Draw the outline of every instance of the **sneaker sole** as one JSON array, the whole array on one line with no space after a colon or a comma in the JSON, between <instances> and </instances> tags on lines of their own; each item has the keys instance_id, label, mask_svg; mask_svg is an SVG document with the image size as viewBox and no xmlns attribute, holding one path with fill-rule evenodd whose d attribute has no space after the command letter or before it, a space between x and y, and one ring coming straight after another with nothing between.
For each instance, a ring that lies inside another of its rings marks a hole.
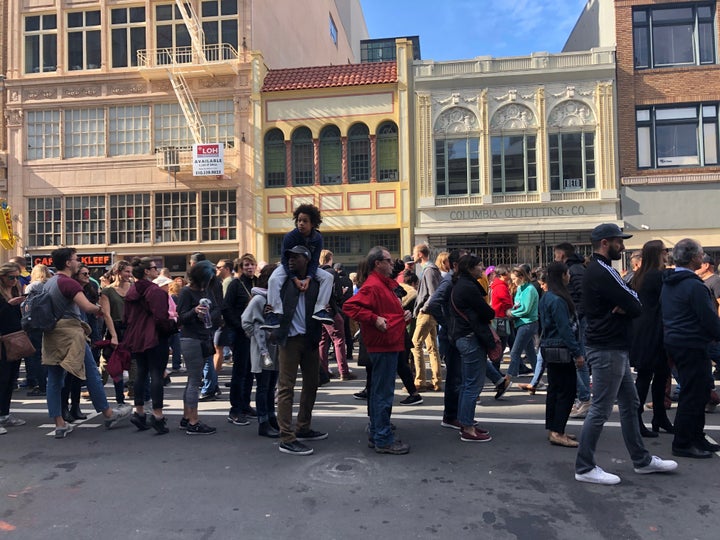
<instances>
[{"instance_id":1,"label":"sneaker sole","mask_svg":"<svg viewBox=\"0 0 720 540\"><path fill-rule=\"evenodd\" d=\"M593 479L585 478L575 473L575 479L580 482L595 484L600 485L616 485L620 483L620 480L614 481L616 480L604 481Z\"/></svg>"},{"instance_id":2,"label":"sneaker sole","mask_svg":"<svg viewBox=\"0 0 720 540\"><path fill-rule=\"evenodd\" d=\"M242 426L247 426L251 424L251 422L250 421L242 422L234 420L230 418L227 418L227 422L233 425Z\"/></svg>"},{"instance_id":3,"label":"sneaker sole","mask_svg":"<svg viewBox=\"0 0 720 540\"><path fill-rule=\"evenodd\" d=\"M281 446L279 446L279 450L281 453L285 453L291 455L309 455L313 454L314 450L313 449L309 449L306 451L299 452L297 451L293 451L285 448Z\"/></svg>"},{"instance_id":4,"label":"sneaker sole","mask_svg":"<svg viewBox=\"0 0 720 540\"><path fill-rule=\"evenodd\" d=\"M444 422L441 422L441 427L446 428L454 429L456 430L460 430L461 428L452 424Z\"/></svg>"},{"instance_id":5,"label":"sneaker sole","mask_svg":"<svg viewBox=\"0 0 720 540\"><path fill-rule=\"evenodd\" d=\"M419 405L423 403L423 399L420 399L420 400L408 403L404 403L402 400L400 403L400 405L406 406L410 406Z\"/></svg>"},{"instance_id":6,"label":"sneaker sole","mask_svg":"<svg viewBox=\"0 0 720 540\"><path fill-rule=\"evenodd\" d=\"M314 441L323 440L327 439L329 435L326 433L321 436L313 437L304 437L298 436L296 433L296 440L301 441Z\"/></svg>"},{"instance_id":7,"label":"sneaker sole","mask_svg":"<svg viewBox=\"0 0 720 540\"><path fill-rule=\"evenodd\" d=\"M479 443L483 443L492 441L492 437L490 437L483 439L471 439L460 437L461 442Z\"/></svg>"},{"instance_id":8,"label":"sneaker sole","mask_svg":"<svg viewBox=\"0 0 720 540\"><path fill-rule=\"evenodd\" d=\"M404 455L409 453L409 449L405 450L397 451L396 450L384 449L379 447L375 447L375 452L379 454L398 455Z\"/></svg>"},{"instance_id":9,"label":"sneaker sole","mask_svg":"<svg viewBox=\"0 0 720 540\"><path fill-rule=\"evenodd\" d=\"M217 433L217 431L207 432L200 432L190 431L186 431L186 434L189 435L193 436L200 435L212 435L216 433Z\"/></svg>"}]
</instances>

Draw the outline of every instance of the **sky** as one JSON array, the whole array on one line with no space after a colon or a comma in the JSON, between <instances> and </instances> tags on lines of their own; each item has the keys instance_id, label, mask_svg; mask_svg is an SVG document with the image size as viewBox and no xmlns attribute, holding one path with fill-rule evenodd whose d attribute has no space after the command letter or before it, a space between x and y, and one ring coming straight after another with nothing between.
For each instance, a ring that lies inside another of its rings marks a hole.
<instances>
[{"instance_id":1,"label":"sky","mask_svg":"<svg viewBox=\"0 0 720 540\"><path fill-rule=\"evenodd\" d=\"M370 38L380 38L419 35L422 59L436 61L466 59L482 56L502 57L507 56L523 56L542 51L553 53L560 52L588 0L360 0Z\"/></svg>"}]
</instances>

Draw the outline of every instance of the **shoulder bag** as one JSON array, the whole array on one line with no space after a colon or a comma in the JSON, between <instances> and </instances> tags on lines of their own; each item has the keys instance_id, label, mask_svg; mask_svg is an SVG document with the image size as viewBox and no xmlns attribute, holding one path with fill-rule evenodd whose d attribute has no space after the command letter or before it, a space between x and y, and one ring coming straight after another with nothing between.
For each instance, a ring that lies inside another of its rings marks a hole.
<instances>
[{"instance_id":1,"label":"shoulder bag","mask_svg":"<svg viewBox=\"0 0 720 540\"><path fill-rule=\"evenodd\" d=\"M1 336L0 339L5 350L5 359L8 361L17 361L30 356L36 352L35 348L32 344L28 336L24 330L18 330L18 331L7 334Z\"/></svg>"},{"instance_id":2,"label":"shoulder bag","mask_svg":"<svg viewBox=\"0 0 720 540\"><path fill-rule=\"evenodd\" d=\"M503 354L502 342L496 331L488 323L487 327L491 334L494 342L494 346L490 347L484 341L481 337L476 334L476 336L483 346L487 348L487 353L488 359L492 362L497 362L502 360ZM467 322L470 323L469 318L457 308L451 295L450 297L453 308L457 314Z\"/></svg>"}]
</instances>

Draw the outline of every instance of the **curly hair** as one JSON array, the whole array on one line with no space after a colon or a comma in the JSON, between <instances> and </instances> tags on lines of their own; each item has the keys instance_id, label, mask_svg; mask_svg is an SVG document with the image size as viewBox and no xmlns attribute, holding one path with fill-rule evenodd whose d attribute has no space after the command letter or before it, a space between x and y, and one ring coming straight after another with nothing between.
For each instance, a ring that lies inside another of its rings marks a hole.
<instances>
[{"instance_id":1,"label":"curly hair","mask_svg":"<svg viewBox=\"0 0 720 540\"><path fill-rule=\"evenodd\" d=\"M317 229L321 225L322 221L320 211L317 207L311 204L301 204L294 210L293 215L294 222L297 224L298 218L301 213L309 216L312 227Z\"/></svg>"}]
</instances>

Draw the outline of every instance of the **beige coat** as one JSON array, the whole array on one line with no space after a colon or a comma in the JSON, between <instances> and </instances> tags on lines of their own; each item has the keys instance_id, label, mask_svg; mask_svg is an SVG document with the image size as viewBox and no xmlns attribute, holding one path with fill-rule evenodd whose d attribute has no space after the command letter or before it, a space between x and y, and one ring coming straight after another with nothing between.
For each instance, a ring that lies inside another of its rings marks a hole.
<instances>
[{"instance_id":1,"label":"beige coat","mask_svg":"<svg viewBox=\"0 0 720 540\"><path fill-rule=\"evenodd\" d=\"M83 380L87 379L84 366L85 348L91 330L88 324L76 319L60 319L52 331L44 332L42 344L42 365L60 365L65 371Z\"/></svg>"}]
</instances>

